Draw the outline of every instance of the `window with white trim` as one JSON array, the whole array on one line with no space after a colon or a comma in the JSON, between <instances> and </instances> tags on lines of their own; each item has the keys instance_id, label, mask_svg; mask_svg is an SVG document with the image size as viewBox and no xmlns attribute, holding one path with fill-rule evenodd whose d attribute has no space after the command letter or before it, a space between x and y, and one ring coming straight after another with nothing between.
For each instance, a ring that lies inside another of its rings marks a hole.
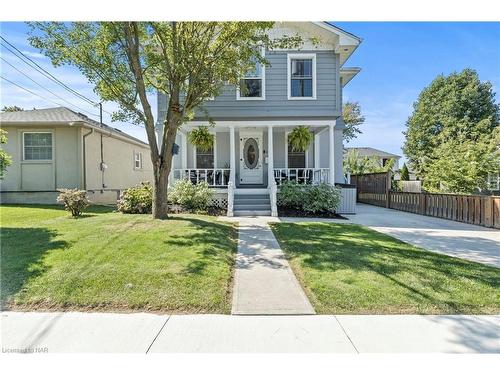
<instances>
[{"instance_id":1,"label":"window with white trim","mask_svg":"<svg viewBox=\"0 0 500 375\"><path fill-rule=\"evenodd\" d=\"M245 74L245 77L240 80L239 86L237 92L237 99L242 100L261 100L265 98L265 69L263 65L259 62L257 58L253 58L252 60L254 63L254 68L250 71Z\"/></svg>"},{"instance_id":2,"label":"window with white trim","mask_svg":"<svg viewBox=\"0 0 500 375\"><path fill-rule=\"evenodd\" d=\"M134 153L134 169L142 169L142 153Z\"/></svg>"},{"instance_id":3,"label":"window with white trim","mask_svg":"<svg viewBox=\"0 0 500 375\"><path fill-rule=\"evenodd\" d=\"M214 147L210 148L212 149L200 151L197 147L196 150L196 168L201 169L213 169L214 167Z\"/></svg>"},{"instance_id":4,"label":"window with white trim","mask_svg":"<svg viewBox=\"0 0 500 375\"><path fill-rule=\"evenodd\" d=\"M52 134L51 132L24 132L23 135L23 159L29 161L35 161L52 160L52 152L53 147Z\"/></svg>"},{"instance_id":5,"label":"window with white trim","mask_svg":"<svg viewBox=\"0 0 500 375\"><path fill-rule=\"evenodd\" d=\"M302 55L288 55L288 99L316 99L316 66L315 55L306 54Z\"/></svg>"}]
</instances>

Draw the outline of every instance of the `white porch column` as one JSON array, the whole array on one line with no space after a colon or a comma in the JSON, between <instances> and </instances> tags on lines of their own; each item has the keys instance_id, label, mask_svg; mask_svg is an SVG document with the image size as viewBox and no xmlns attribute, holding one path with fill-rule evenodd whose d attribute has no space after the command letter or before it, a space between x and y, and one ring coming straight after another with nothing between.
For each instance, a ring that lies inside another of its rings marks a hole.
<instances>
[{"instance_id":1,"label":"white porch column","mask_svg":"<svg viewBox=\"0 0 500 375\"><path fill-rule=\"evenodd\" d=\"M319 167L320 169L320 133L315 133L314 136L314 168L318 169Z\"/></svg>"},{"instance_id":2,"label":"white porch column","mask_svg":"<svg viewBox=\"0 0 500 375\"><path fill-rule=\"evenodd\" d=\"M268 186L271 186L272 181L274 181L274 164L273 159L274 155L273 148L273 126L269 125L268 128L268 181Z\"/></svg>"},{"instance_id":3,"label":"white porch column","mask_svg":"<svg viewBox=\"0 0 500 375\"><path fill-rule=\"evenodd\" d=\"M335 164L334 143L334 129L335 123L331 123L330 125L329 123L329 181L331 185L335 185Z\"/></svg>"},{"instance_id":4,"label":"white porch column","mask_svg":"<svg viewBox=\"0 0 500 375\"><path fill-rule=\"evenodd\" d=\"M235 184L235 169L236 171L235 164L236 164L235 157L235 136L234 127L232 124L230 127L229 125L230 133L230 181L233 185L234 188Z\"/></svg>"},{"instance_id":5,"label":"white porch column","mask_svg":"<svg viewBox=\"0 0 500 375\"><path fill-rule=\"evenodd\" d=\"M183 169L187 169L187 134L183 133L179 133L181 134L181 142L182 140L181 149L181 168Z\"/></svg>"}]
</instances>

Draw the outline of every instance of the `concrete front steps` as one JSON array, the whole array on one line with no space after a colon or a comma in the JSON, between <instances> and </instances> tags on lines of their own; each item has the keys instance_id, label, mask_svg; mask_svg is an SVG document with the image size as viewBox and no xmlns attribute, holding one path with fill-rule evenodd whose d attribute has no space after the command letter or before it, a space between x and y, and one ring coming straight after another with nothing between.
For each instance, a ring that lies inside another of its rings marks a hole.
<instances>
[{"instance_id":1,"label":"concrete front steps","mask_svg":"<svg viewBox=\"0 0 500 375\"><path fill-rule=\"evenodd\" d=\"M237 189L234 196L233 209L234 216L271 216L271 206L269 193L267 189Z\"/></svg>"}]
</instances>

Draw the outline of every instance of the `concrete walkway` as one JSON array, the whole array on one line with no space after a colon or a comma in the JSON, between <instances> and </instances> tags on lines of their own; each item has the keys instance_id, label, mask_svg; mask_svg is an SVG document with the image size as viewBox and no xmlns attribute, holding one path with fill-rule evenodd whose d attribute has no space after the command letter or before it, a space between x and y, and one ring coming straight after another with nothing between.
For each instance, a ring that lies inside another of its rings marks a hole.
<instances>
[{"instance_id":1,"label":"concrete walkway","mask_svg":"<svg viewBox=\"0 0 500 375\"><path fill-rule=\"evenodd\" d=\"M321 219L281 218L282 221L332 221L344 223L354 223L363 225L380 232L390 235L403 241L429 250L493 266L500 267L500 230L494 229L426 216L409 213L370 205L358 204L356 215L346 215L350 221L341 220Z\"/></svg>"},{"instance_id":2,"label":"concrete walkway","mask_svg":"<svg viewBox=\"0 0 500 375\"><path fill-rule=\"evenodd\" d=\"M276 219L265 217L244 218L235 218L239 223L238 251L236 260L233 293L232 314L245 315L302 314L315 314L314 310L291 269L274 235L267 223Z\"/></svg>"},{"instance_id":3,"label":"concrete walkway","mask_svg":"<svg viewBox=\"0 0 500 375\"><path fill-rule=\"evenodd\" d=\"M1 319L2 353L22 352L31 353L84 352L131 352L135 353L162 352L311 352L352 353L400 352L405 353L500 353L500 316L477 316L357 315L245 316L223 315L179 315L88 313L69 312L65 313L3 312Z\"/></svg>"}]
</instances>

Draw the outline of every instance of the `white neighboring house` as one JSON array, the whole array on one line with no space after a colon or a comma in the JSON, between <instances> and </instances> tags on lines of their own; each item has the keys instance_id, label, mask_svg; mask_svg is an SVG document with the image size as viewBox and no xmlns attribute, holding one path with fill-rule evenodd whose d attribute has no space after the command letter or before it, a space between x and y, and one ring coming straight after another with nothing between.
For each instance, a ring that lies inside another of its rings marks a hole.
<instances>
[{"instance_id":1,"label":"white neighboring house","mask_svg":"<svg viewBox=\"0 0 500 375\"><path fill-rule=\"evenodd\" d=\"M205 180L215 191L219 204L228 208L228 215L277 215L276 194L280 184L289 180L307 184L324 182L332 184L345 182L343 172L343 146L342 131L345 126L342 117L342 88L359 72L359 68L345 67L345 63L361 42L361 38L325 22L278 22L270 33L271 37L275 36L300 34L305 42L299 50L269 50L263 51L271 66L263 66L257 62L253 71L241 79L239 87L226 85L219 96L204 104L204 108L216 125L210 129L215 138L214 147L210 150L202 152L189 142L188 135L193 129L208 125L206 113L200 110L193 120L182 126L176 140L180 152L174 158L173 172L170 181L188 179L195 183ZM296 126L307 126L315 138L305 153L293 151L288 142L288 135ZM344 189L340 213L354 212L355 194ZM162 134L167 99L165 95L158 93L158 133ZM313 38L318 39L320 43L312 43Z\"/></svg>"}]
</instances>

